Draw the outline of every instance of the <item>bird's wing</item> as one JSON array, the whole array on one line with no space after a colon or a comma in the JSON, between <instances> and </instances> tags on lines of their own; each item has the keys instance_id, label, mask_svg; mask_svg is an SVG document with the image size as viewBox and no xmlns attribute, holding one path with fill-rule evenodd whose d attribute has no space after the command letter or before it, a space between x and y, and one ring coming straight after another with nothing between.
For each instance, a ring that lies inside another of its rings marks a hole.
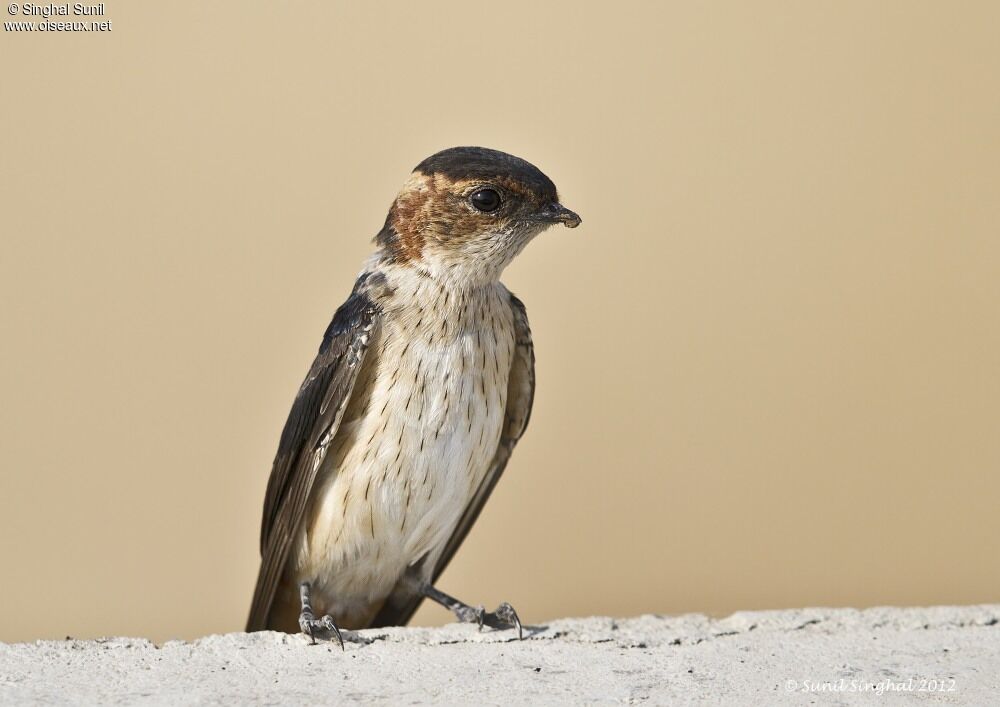
<instances>
[{"instance_id":1,"label":"bird's wing","mask_svg":"<svg viewBox=\"0 0 1000 707\"><path fill-rule=\"evenodd\" d=\"M508 382L508 391L504 425L499 444L488 471L437 560L431 575L433 583L440 576L471 529L503 472L514 448L526 429L531 413L535 387L535 361L533 343L524 304L511 293L510 301L514 317L516 347ZM410 586L399 583L372 622L372 626L376 627L407 624L424 598L413 593Z\"/></svg>"},{"instance_id":2,"label":"bird's wing","mask_svg":"<svg viewBox=\"0 0 1000 707\"><path fill-rule=\"evenodd\" d=\"M325 334L318 353L296 397L282 433L266 491L261 530L261 565L247 624L247 631L266 630L276 591L288 560L289 551L306 508L310 492L329 445L336 433L380 318L379 308L366 291L366 277L362 275L348 299L336 312Z\"/></svg>"}]
</instances>

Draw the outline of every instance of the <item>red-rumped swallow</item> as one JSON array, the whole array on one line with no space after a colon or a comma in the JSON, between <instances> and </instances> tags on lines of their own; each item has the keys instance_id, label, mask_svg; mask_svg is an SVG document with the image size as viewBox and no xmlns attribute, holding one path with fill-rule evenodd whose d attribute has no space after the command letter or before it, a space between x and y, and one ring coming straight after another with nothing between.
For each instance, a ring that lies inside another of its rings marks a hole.
<instances>
[{"instance_id":1,"label":"red-rumped swallow","mask_svg":"<svg viewBox=\"0 0 1000 707\"><path fill-rule=\"evenodd\" d=\"M458 147L440 152L419 163L395 200L375 241L378 247L364 267L347 301L336 311L284 427L266 491L261 532L262 561L246 630L270 629L342 638L339 630L406 624L425 597L451 609L459 620L497 628L521 627L516 611L505 601L493 612L465 604L433 586L475 522L528 423L534 392L534 351L524 305L498 281L504 269L536 235L555 223L578 227L581 217L560 204L554 183L531 163L502 152L476 147Z\"/></svg>"}]
</instances>

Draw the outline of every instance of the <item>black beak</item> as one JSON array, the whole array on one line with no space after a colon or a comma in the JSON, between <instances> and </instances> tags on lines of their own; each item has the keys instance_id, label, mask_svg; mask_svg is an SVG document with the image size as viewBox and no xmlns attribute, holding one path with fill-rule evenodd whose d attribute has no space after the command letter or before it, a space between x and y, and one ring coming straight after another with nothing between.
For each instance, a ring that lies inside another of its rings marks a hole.
<instances>
[{"instance_id":1,"label":"black beak","mask_svg":"<svg viewBox=\"0 0 1000 707\"><path fill-rule=\"evenodd\" d=\"M552 203L545 206L537 215L539 220L548 223L562 223L569 228L574 228L580 225L582 221L579 215L557 203Z\"/></svg>"}]
</instances>

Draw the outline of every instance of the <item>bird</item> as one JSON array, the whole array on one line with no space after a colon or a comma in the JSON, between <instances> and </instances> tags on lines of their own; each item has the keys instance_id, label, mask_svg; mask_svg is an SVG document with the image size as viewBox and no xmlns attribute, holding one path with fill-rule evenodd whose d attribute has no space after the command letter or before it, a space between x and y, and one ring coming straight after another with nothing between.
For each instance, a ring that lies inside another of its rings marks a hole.
<instances>
[{"instance_id":1,"label":"bird","mask_svg":"<svg viewBox=\"0 0 1000 707\"><path fill-rule=\"evenodd\" d=\"M247 623L247 631L275 630L344 642L341 631L406 624L425 598L450 609L458 621L524 634L518 613L506 601L490 612L447 595L435 585L483 509L529 421L535 390L534 347L524 304L499 281L503 271L533 238L552 225L580 226L581 216L561 205L555 184L532 163L501 151L479 147L454 147L435 153L417 165L390 206L385 222L347 300L336 310L289 413L267 483L260 534L261 562Z\"/></svg>"}]
</instances>

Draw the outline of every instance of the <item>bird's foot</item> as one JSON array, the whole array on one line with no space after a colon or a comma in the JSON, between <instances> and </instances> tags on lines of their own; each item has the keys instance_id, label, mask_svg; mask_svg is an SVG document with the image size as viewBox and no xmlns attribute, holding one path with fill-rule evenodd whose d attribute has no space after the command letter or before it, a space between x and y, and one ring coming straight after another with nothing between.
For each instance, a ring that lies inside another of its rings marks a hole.
<instances>
[{"instance_id":1,"label":"bird's foot","mask_svg":"<svg viewBox=\"0 0 1000 707\"><path fill-rule=\"evenodd\" d=\"M311 585L307 582L301 582L300 587L300 593L301 611L299 617L299 625L302 632L310 637L312 643L315 644L317 635L326 640L331 640L335 636L343 650L345 650L343 638L339 629L330 615L325 615L317 620L312 609L310 597Z\"/></svg>"},{"instance_id":2,"label":"bird's foot","mask_svg":"<svg viewBox=\"0 0 1000 707\"><path fill-rule=\"evenodd\" d=\"M299 625L302 632L310 637L312 643L315 644L317 636L324 640L330 640L337 639L343 651L345 649L342 634L329 614L317 619L310 610L303 610L299 617Z\"/></svg>"},{"instance_id":3,"label":"bird's foot","mask_svg":"<svg viewBox=\"0 0 1000 707\"><path fill-rule=\"evenodd\" d=\"M482 605L473 607L442 592L429 584L419 587L422 594L452 611L460 623L476 623L481 630L484 626L499 630L513 628L517 629L519 640L523 638L523 628L517 613L509 603L503 601L493 612L487 612Z\"/></svg>"},{"instance_id":4,"label":"bird's foot","mask_svg":"<svg viewBox=\"0 0 1000 707\"><path fill-rule=\"evenodd\" d=\"M519 618L513 606L507 602L502 602L493 612L486 612L483 606L473 608L474 618L465 618L459 616L460 621L478 623L480 631L485 626L499 630L513 628L517 629L519 640L523 639L523 629ZM465 607L471 609L473 607Z\"/></svg>"}]
</instances>

